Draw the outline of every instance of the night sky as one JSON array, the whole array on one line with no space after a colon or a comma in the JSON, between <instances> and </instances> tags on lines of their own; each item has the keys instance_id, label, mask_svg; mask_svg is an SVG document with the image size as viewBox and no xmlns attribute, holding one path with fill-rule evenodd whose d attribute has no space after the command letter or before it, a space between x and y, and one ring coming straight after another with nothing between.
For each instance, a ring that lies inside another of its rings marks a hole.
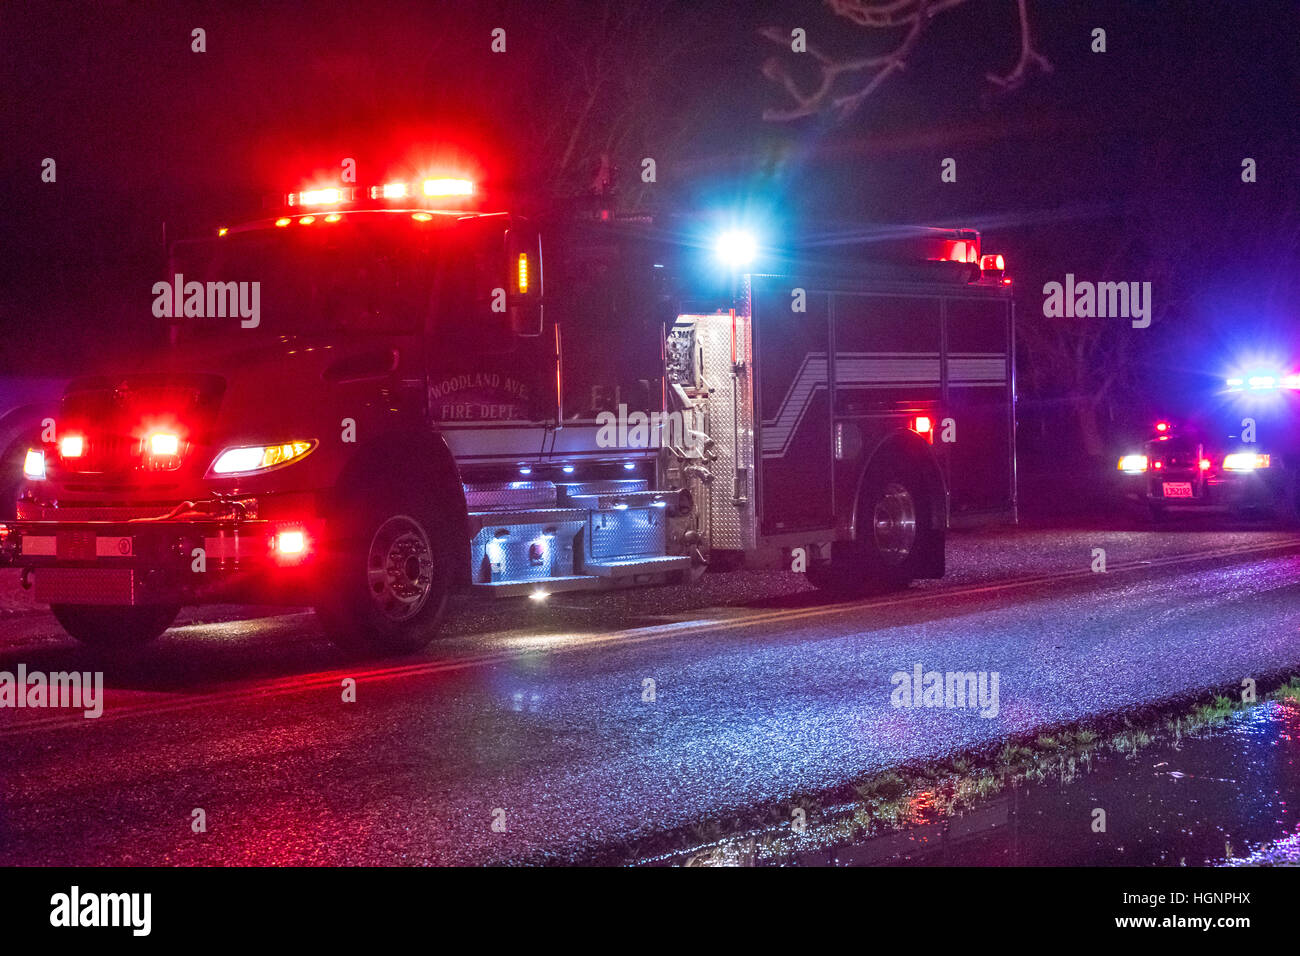
<instances>
[{"instance_id":1,"label":"night sky","mask_svg":"<svg viewBox=\"0 0 1300 956\"><path fill-rule=\"evenodd\" d=\"M164 274L163 237L192 236L263 212L262 197L287 190L353 156L363 183L425 157L458 157L503 195L551 203L584 189L605 151L620 170L620 205L677 213L758 210L771 221L771 239L862 235L871 221L973 226L985 232L985 250L1004 252L1016 281L1020 323L1042 323L1042 284L1071 272L1082 278L1153 282L1157 322L1132 343L1130 367L1107 386L1109 414L1137 414L1190 398L1240 350L1281 350L1300 363L1300 122L1300 5L1293 3L1029 3L1035 47L1054 67L1001 94L984 75L1008 72L1019 54L1017 7L1011 0L973 0L935 17L901 71L889 78L848 118L821 114L789 123L765 122L761 112L790 104L761 68L774 55L809 82L811 62L759 35L762 27L804 28L813 46L842 55L881 50L899 36L858 28L820 3L532 3L10 3L2 23L3 270L0 274L0 372L60 374L154 335L149 289ZM1020 355L1025 413L1060 402L1070 391L1031 350ZM643 189L636 174L645 155L657 159L658 183ZM1094 27L1107 30L1107 53L1089 52ZM957 183L939 181L944 157L957 159ZM1256 159L1258 182L1241 183L1242 158ZM507 30L507 53L489 51L494 27ZM44 157L57 160L57 183L39 179ZM205 29L207 53L191 52L193 28Z\"/></svg>"}]
</instances>

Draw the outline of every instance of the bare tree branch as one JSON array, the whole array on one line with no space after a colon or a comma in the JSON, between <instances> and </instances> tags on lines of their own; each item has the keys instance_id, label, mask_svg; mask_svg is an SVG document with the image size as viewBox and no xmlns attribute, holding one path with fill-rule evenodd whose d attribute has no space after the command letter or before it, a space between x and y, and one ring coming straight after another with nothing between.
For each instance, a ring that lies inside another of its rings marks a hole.
<instances>
[{"instance_id":1,"label":"bare tree branch","mask_svg":"<svg viewBox=\"0 0 1300 956\"><path fill-rule=\"evenodd\" d=\"M888 52L872 56L837 58L810 44L805 48L817 65L819 75L809 88L802 88L785 60L774 56L763 63L762 72L767 79L780 85L793 102L792 106L765 109L762 117L768 121L785 122L825 112L831 112L841 121L847 118L892 75L903 70L926 28L935 16L960 5L968 0L825 0L832 12L865 29L895 32L905 30L896 45ZM1010 71L1002 75L987 73L987 80L1006 92L1021 87L1034 67L1045 73L1053 71L1050 62L1034 48L1027 14L1027 0L1017 0L1021 47L1019 59ZM760 35L778 45L785 46L790 42L789 33L781 28L770 26L760 30ZM838 81L856 76L856 82L846 91Z\"/></svg>"},{"instance_id":2,"label":"bare tree branch","mask_svg":"<svg viewBox=\"0 0 1300 956\"><path fill-rule=\"evenodd\" d=\"M985 74L987 80L1007 91L1019 88L1027 78L1026 73L1029 67L1036 66L1044 73L1051 73L1053 68L1049 61L1033 48L1026 6L1028 0L1017 0L1020 25L1021 53L1019 59L1014 67L1009 73L1002 76L992 73Z\"/></svg>"}]
</instances>

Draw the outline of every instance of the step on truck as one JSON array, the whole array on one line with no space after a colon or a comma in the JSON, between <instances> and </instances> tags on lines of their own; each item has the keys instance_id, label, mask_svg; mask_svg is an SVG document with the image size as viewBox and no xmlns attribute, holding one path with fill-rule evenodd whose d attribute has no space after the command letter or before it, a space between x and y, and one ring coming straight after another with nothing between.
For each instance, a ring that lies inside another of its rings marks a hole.
<instances>
[{"instance_id":1,"label":"step on truck","mask_svg":"<svg viewBox=\"0 0 1300 956\"><path fill-rule=\"evenodd\" d=\"M361 187L318 187L287 195L279 214L172 244L168 272L150 291L165 347L73 380L25 454L15 517L0 526L0 553L75 639L100 648L126 648L159 636L185 605L218 602L312 605L332 641L362 653L413 652L435 637L452 593L542 601L556 592L695 581L704 571L756 567L795 570L837 597L943 575L945 536L950 525L1015 519L1014 348L1010 277L973 230L916 229L835 262L816 255L758 250L741 233L727 232L717 251L674 241L672 228L482 211L474 182L442 177Z\"/></svg>"}]
</instances>

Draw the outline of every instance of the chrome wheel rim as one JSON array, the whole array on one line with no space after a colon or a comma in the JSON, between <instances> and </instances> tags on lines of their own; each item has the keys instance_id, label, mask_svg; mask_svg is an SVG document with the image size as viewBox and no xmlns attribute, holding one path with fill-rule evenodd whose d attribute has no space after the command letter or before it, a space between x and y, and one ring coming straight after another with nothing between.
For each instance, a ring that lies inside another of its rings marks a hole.
<instances>
[{"instance_id":1,"label":"chrome wheel rim","mask_svg":"<svg viewBox=\"0 0 1300 956\"><path fill-rule=\"evenodd\" d=\"M390 621L399 622L409 620L422 610L433 591L435 583L435 561L428 537L420 523L412 517L401 515L387 519L372 536L367 559L367 574L370 598L381 614Z\"/></svg>"},{"instance_id":2,"label":"chrome wheel rim","mask_svg":"<svg viewBox=\"0 0 1300 956\"><path fill-rule=\"evenodd\" d=\"M889 483L882 491L873 508L873 536L876 549L887 564L894 565L900 564L910 556L917 540L917 517L915 500L907 488L897 483Z\"/></svg>"}]
</instances>

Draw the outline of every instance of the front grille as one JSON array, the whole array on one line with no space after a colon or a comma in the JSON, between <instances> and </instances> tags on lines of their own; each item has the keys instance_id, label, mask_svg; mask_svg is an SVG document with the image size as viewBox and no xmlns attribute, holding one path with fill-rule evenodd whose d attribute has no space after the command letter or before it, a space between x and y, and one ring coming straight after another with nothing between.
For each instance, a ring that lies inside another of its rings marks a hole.
<instances>
[{"instance_id":1,"label":"front grille","mask_svg":"<svg viewBox=\"0 0 1300 956\"><path fill-rule=\"evenodd\" d=\"M75 458L60 458L60 465L66 470L73 473L97 473L122 472L138 464L142 458L140 440L120 435L100 435L92 433L86 436L84 454Z\"/></svg>"},{"instance_id":2,"label":"front grille","mask_svg":"<svg viewBox=\"0 0 1300 956\"><path fill-rule=\"evenodd\" d=\"M142 473L173 472L204 444L202 435L217 405L224 384L216 376L185 376L145 375L120 380L92 379L73 384L61 403L60 420L62 435L82 435L83 454L70 458L58 457L59 470L73 482L83 476L134 477ZM181 441L176 455L154 455L148 445L148 435L158 432L177 434Z\"/></svg>"},{"instance_id":3,"label":"front grille","mask_svg":"<svg viewBox=\"0 0 1300 956\"><path fill-rule=\"evenodd\" d=\"M94 501L63 504L44 504L29 500L19 500L16 515L22 520L47 521L125 521L154 518L172 511L180 503L175 499L163 501L153 500L135 502L113 501Z\"/></svg>"}]
</instances>

